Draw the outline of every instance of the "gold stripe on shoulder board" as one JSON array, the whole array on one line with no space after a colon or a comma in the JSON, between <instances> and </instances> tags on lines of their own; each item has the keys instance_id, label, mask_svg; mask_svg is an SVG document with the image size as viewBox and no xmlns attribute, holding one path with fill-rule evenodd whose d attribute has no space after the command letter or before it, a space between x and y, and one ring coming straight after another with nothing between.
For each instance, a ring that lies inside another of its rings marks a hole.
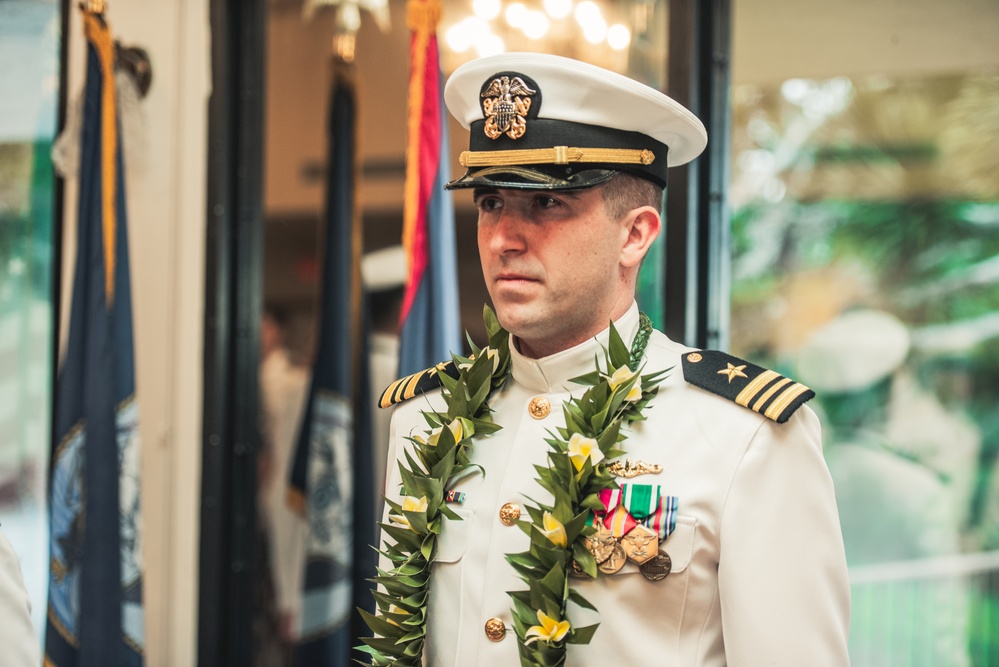
<instances>
[{"instance_id":1,"label":"gold stripe on shoulder board","mask_svg":"<svg viewBox=\"0 0 999 667\"><path fill-rule=\"evenodd\" d=\"M379 408L387 408L397 403L408 400L419 394L434 390L442 385L437 371L443 371L450 375L455 375L453 362L441 362L435 366L399 379L391 383L380 396L379 403Z\"/></svg>"},{"instance_id":2,"label":"gold stripe on shoulder board","mask_svg":"<svg viewBox=\"0 0 999 667\"><path fill-rule=\"evenodd\" d=\"M778 423L785 423L799 407L814 396L814 392L804 385L782 375L778 372L760 367L726 353L715 350L700 350L684 354L682 358L684 377L686 381L700 388L730 400Z\"/></svg>"}]
</instances>

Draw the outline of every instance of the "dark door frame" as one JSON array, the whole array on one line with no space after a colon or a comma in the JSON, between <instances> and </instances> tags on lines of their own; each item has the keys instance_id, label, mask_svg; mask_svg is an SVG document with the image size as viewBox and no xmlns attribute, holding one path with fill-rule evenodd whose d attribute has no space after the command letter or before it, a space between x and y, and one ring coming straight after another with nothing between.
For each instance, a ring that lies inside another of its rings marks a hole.
<instances>
[{"instance_id":1,"label":"dark door frame","mask_svg":"<svg viewBox=\"0 0 999 667\"><path fill-rule=\"evenodd\" d=\"M212 76L212 94L209 102L204 347L204 407L198 639L198 663L204 665L253 665L254 543L256 536L256 469L258 396L259 338L262 293L264 60L266 7L263 0L212 0L210 4Z\"/></svg>"},{"instance_id":2,"label":"dark door frame","mask_svg":"<svg viewBox=\"0 0 999 667\"><path fill-rule=\"evenodd\" d=\"M705 152L689 166L671 171L667 204L665 294L666 332L672 339L694 347L728 349L730 328L730 215L727 202L729 176L731 109L730 103L731 61L731 0L669 0L668 94L691 110L705 125L709 139Z\"/></svg>"}]
</instances>

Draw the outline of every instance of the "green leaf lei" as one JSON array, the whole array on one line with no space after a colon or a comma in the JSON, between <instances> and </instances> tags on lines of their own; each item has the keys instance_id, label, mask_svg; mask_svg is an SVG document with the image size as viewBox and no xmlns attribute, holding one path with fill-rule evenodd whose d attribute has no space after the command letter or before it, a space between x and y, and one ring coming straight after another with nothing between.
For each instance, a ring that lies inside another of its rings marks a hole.
<instances>
[{"instance_id":1,"label":"green leaf lei","mask_svg":"<svg viewBox=\"0 0 999 667\"><path fill-rule=\"evenodd\" d=\"M625 454L617 445L626 438L620 427L643 418L642 411L656 393L664 372L640 377L637 371L652 326L643 312L639 332L630 353L612 324L603 367L571 381L589 387L580 398L563 403L566 426L549 437L548 467L536 466L539 484L553 496L552 506L536 502L526 507L530 519L517 522L531 540L528 551L506 556L529 589L510 593L514 603L513 616L522 665L551 667L564 664L567 643L588 644L597 626L573 628L567 617L567 602L596 609L569 585L569 572L574 563L584 576L597 577L597 564L583 542L596 530L586 524L593 511L603 510L598 495L601 489L618 487L603 461ZM510 370L509 337L487 305L483 315L490 342L481 350L471 343L472 357L452 356L460 374L456 380L440 372L448 412L426 411L422 413L430 428L426 437L412 436L413 453L406 452L406 464L401 464L403 502L387 501L390 522L379 524L390 539L381 553L393 564L389 571L378 569L375 615L359 610L375 637L365 638L360 651L368 653L374 666L419 667L424 647L431 568L444 519L461 520L445 503L444 494L452 479L471 467L468 450L474 436L494 433L502 428L490 420L487 399L505 384Z\"/></svg>"}]
</instances>

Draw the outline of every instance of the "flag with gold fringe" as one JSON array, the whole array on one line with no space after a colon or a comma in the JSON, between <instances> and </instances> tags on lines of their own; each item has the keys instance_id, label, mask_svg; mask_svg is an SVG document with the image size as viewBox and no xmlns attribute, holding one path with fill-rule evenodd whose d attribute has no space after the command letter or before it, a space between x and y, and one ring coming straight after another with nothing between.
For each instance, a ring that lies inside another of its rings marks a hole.
<instances>
[{"instance_id":1,"label":"flag with gold fringe","mask_svg":"<svg viewBox=\"0 0 999 667\"><path fill-rule=\"evenodd\" d=\"M439 0L408 0L408 24L411 31L407 142L407 169L405 189L403 242L408 262L408 276L401 312L399 376L403 376L420 371L450 357L451 352L461 352L462 347L457 281L457 260L453 208L450 195L442 189L450 177L450 169L447 113L443 100L443 76L440 68L436 31L440 15Z\"/></svg>"},{"instance_id":2,"label":"flag with gold fringe","mask_svg":"<svg viewBox=\"0 0 999 667\"><path fill-rule=\"evenodd\" d=\"M357 519L356 511L371 505L370 468L363 459L371 450L364 441L364 405L358 402L361 370L360 340L361 304L359 259L362 253L361 229L355 201L357 94L353 66L334 56L333 86L329 106L327 183L319 325L312 377L291 472L290 503L301 511L308 521L300 637L294 656L295 665L348 665L356 632L352 629L358 570L355 564L357 548L368 543L366 534L360 544L354 531L365 528Z\"/></svg>"},{"instance_id":3,"label":"flag with gold fringe","mask_svg":"<svg viewBox=\"0 0 999 667\"><path fill-rule=\"evenodd\" d=\"M50 572L45 657L46 666L142 666L144 637L141 556L138 409L135 390L132 320L124 178L120 125L116 108L112 37L103 15L84 10L87 56L79 176L78 234L68 339L55 390L55 419L50 484Z\"/></svg>"}]
</instances>

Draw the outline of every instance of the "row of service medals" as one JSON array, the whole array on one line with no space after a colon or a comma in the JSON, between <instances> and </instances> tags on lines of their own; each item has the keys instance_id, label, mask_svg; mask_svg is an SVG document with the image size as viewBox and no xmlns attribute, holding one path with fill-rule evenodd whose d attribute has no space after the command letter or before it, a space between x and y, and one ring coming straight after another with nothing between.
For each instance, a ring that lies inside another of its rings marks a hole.
<instances>
[{"instance_id":1,"label":"row of service medals","mask_svg":"<svg viewBox=\"0 0 999 667\"><path fill-rule=\"evenodd\" d=\"M660 548L660 534L664 542L672 528L672 521L677 503L674 497L659 495L657 486L655 494L649 495L649 486L635 485L630 491L627 485L622 485L622 492L606 492L601 495L608 511L595 514L591 519L596 531L583 542L593 556L600 571L609 575L619 572L628 560L636 564L644 577L651 581L660 581L669 575L672 564L669 554ZM579 577L587 576L574 560L571 564L570 574ZM651 508L648 501L653 499L655 504ZM627 508L628 500L634 500Z\"/></svg>"}]
</instances>

